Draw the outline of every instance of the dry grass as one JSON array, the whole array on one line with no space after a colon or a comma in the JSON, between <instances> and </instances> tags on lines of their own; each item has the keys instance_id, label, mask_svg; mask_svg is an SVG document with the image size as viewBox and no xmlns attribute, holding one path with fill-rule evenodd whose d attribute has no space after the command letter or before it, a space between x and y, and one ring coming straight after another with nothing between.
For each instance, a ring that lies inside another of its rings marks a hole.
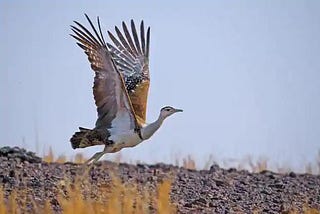
<instances>
[{"instance_id":1,"label":"dry grass","mask_svg":"<svg viewBox=\"0 0 320 214\"><path fill-rule=\"evenodd\" d=\"M131 214L150 213L150 209L154 209L158 213L176 213L176 207L171 204L169 194L171 186L171 182L169 180L165 180L157 186L157 191L153 192L143 187L136 184L130 184L122 183L118 178L114 177L109 185L99 187L98 197L92 198L87 196L94 191L88 181L84 181L77 178L74 184L69 181L60 181L61 193L57 195L57 198L64 214L82 214L93 213L106 214L129 213ZM33 199L27 201L26 190L18 191L12 191L8 197L4 197L4 191L0 187L0 214L5 214L12 213L16 214L23 213L47 213L45 214L55 213L48 199L44 204L35 203Z\"/></svg>"},{"instance_id":2,"label":"dry grass","mask_svg":"<svg viewBox=\"0 0 320 214\"><path fill-rule=\"evenodd\" d=\"M301 211L305 214L320 214L320 211L316 209L307 207L306 205L304 208L303 206L303 211ZM293 210L288 213L290 214L300 214L301 212L297 210Z\"/></svg>"},{"instance_id":3,"label":"dry grass","mask_svg":"<svg viewBox=\"0 0 320 214\"><path fill-rule=\"evenodd\" d=\"M73 184L67 180L62 180L60 184L62 189L66 189L66 194L62 191L57 197L60 205L64 213L68 214L79 213L102 213L150 213L150 209L154 209L158 213L176 213L177 209L170 201L171 180L165 180L158 185L156 193L136 184L129 184L123 183L114 175L109 186L103 186L99 187L99 198L93 198L87 197L85 193L89 193L93 191L89 182L78 179ZM32 205L32 213L54 213L51 206L50 202L46 201L40 205L31 199L27 199L25 191L12 191L9 196L5 196L3 189L0 186L0 214L14 213L18 214L25 210ZM262 158L257 161L253 161L251 157L247 156L243 160L238 162L238 169L242 169L249 166L252 172L259 172L268 169L268 159ZM63 163L68 161L66 156L62 155L56 157L51 147L42 159L47 162L56 162ZM176 164L182 163L182 166L188 169L196 169L196 163L193 157L189 154L186 158L182 158L182 161L176 159ZM320 150L315 164L307 164L304 170L308 173L320 173ZM70 161L81 163L85 162L85 157L81 154L77 154ZM302 212L309 214L320 214L319 210L311 209L306 206ZM214 161L213 156L210 156L204 167L209 168ZM291 169L278 167L278 172L286 172ZM121 162L121 153L113 160L118 163ZM299 213L297 210L293 210L289 213Z\"/></svg>"},{"instance_id":4,"label":"dry grass","mask_svg":"<svg viewBox=\"0 0 320 214\"><path fill-rule=\"evenodd\" d=\"M86 159L82 153L77 153L74 158L71 158L69 161L68 159L65 155L60 155L57 157L55 156L53 151L51 147L50 146L46 155L45 153L42 159L43 159L43 161L50 163L54 162L61 163L66 163L64 162L70 161L76 163L83 163L87 160Z\"/></svg>"},{"instance_id":5,"label":"dry grass","mask_svg":"<svg viewBox=\"0 0 320 214\"><path fill-rule=\"evenodd\" d=\"M223 168L235 167L239 170L246 169L250 170L252 172L260 172L266 170L277 171L275 172L282 173L287 173L293 170L289 166L283 165L276 165L273 170L271 169L268 158L264 157L261 157L255 160L250 156L248 155L243 158L239 160L235 159L230 159L222 161ZM192 155L188 155L182 158L174 157L174 162L176 166L181 166L185 168L194 170L203 168L204 169L209 169L212 164L216 163L213 155L210 155L205 162L204 166L199 168L196 163L195 159ZM83 154L79 153L76 154L75 157L69 159L64 155L55 156L51 146L46 154L42 157L45 162L53 162L64 163L67 161L78 163L85 163L86 159ZM306 163L303 172L313 174L320 174L320 149L313 163ZM119 151L112 161L118 163L125 161L122 158L121 152ZM142 163L139 161L132 161L129 163Z\"/></svg>"},{"instance_id":6,"label":"dry grass","mask_svg":"<svg viewBox=\"0 0 320 214\"><path fill-rule=\"evenodd\" d=\"M118 178L114 177L110 185L106 186L102 186L99 190L99 198L92 198L86 197L83 193L91 189L84 189L83 185L90 188L90 184L86 181L84 182L77 178L74 184L68 181L61 181L61 187L64 186L66 190L66 194L62 191L57 197L64 214L85 214L89 213L104 214L116 214L125 213L135 214L150 213L150 207L154 207L156 213L163 214L172 214L177 212L177 208L170 201L169 192L170 194L171 184L170 180L165 180L158 185L156 194L146 190L141 192L141 188L134 184L130 185L121 182ZM28 199L25 197L26 191L18 192L13 190L8 197L4 197L4 192L2 188L0 188L0 214L40 213L51 214L55 213L48 200L40 205L31 199L32 209L28 208ZM308 214L320 214L320 211L306 206L303 209L303 213ZM294 209L288 212L290 214L302 213L300 211ZM25 199L20 204L21 197ZM257 210L253 213L262 213Z\"/></svg>"},{"instance_id":7,"label":"dry grass","mask_svg":"<svg viewBox=\"0 0 320 214\"><path fill-rule=\"evenodd\" d=\"M150 209L154 209L158 213L176 213L176 207L170 202L170 196L171 180L163 180L158 186L156 192L142 186L142 185L122 183L118 177L113 175L110 184L106 185L101 185L98 190L94 189L94 188L89 181L83 180L83 178L76 178L74 183L67 179L60 181L59 186L61 192L57 196L58 201L62 209L64 214L79 214L96 213L103 214L132 213L130 214L150 213ZM30 210L26 213L55 213L51 205L49 199L40 205L32 199L28 200L26 196L27 190L16 191L12 191L9 196L5 197L5 193L0 186L0 214L15 213L13 214L25 213L24 210ZM66 161L72 161L76 163L84 163L86 160L82 154L76 154L74 158L68 160L66 156L62 155L56 157L51 147L48 151L43 157L43 161L50 163L52 162L65 163ZM87 197L91 193L96 191L97 197L93 198ZM119 163L121 160L121 154L119 154L114 161Z\"/></svg>"}]
</instances>

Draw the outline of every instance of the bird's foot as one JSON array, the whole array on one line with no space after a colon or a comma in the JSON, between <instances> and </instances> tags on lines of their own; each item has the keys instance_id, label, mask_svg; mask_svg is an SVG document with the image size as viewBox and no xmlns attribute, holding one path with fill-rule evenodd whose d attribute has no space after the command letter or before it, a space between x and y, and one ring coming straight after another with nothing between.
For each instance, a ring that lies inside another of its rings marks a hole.
<instances>
[{"instance_id":1,"label":"bird's foot","mask_svg":"<svg viewBox=\"0 0 320 214\"><path fill-rule=\"evenodd\" d=\"M97 162L106 152L104 151L100 152L98 152L94 154L91 158L86 161L85 161L84 165L91 165Z\"/></svg>"}]
</instances>

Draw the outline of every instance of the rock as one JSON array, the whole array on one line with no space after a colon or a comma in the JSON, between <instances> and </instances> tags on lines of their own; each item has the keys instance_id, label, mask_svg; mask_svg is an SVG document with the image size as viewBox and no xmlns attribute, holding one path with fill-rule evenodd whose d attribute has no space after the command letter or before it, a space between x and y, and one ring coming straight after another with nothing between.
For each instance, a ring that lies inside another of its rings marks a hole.
<instances>
[{"instance_id":1,"label":"rock","mask_svg":"<svg viewBox=\"0 0 320 214\"><path fill-rule=\"evenodd\" d=\"M177 206L178 213L252 213L256 210L260 212L277 213L293 210L301 213L304 206L309 206L320 210L320 176L316 175L291 173L287 174L282 174L265 171L258 173L251 173L244 170L240 171L234 168L227 170L221 168L216 164L212 165L209 170L191 170L161 163L154 165L139 164L138 166L129 164L117 164L107 161L102 161L95 165L87 172L81 171L82 164L67 163L63 164L42 162L34 153L18 147L1 147L0 152L0 185L7 197L14 190L24 189L25 193L37 203L42 203L47 200L57 213L61 213L61 208L56 196L60 193L67 197L67 190L75 187L74 183L81 175L81 190L89 197L99 197L99 190L111 191L113 186L112 180L116 177L118 182L122 182L128 186L139 186L139 192L143 189L153 193L157 192L158 184L167 179L172 182L170 189L170 197ZM156 207L150 204L151 213L157 213ZM93 189L87 189L89 185Z\"/></svg>"},{"instance_id":2,"label":"rock","mask_svg":"<svg viewBox=\"0 0 320 214\"><path fill-rule=\"evenodd\" d=\"M296 173L292 172L290 172L289 175L290 177L295 178L297 177Z\"/></svg>"},{"instance_id":3,"label":"rock","mask_svg":"<svg viewBox=\"0 0 320 214\"><path fill-rule=\"evenodd\" d=\"M14 170L10 170L9 175L9 177L15 177L15 171Z\"/></svg>"},{"instance_id":4,"label":"rock","mask_svg":"<svg viewBox=\"0 0 320 214\"><path fill-rule=\"evenodd\" d=\"M218 164L214 163L216 164L211 165L210 169L208 170L211 172L216 172L220 170L221 170L221 169Z\"/></svg>"}]
</instances>

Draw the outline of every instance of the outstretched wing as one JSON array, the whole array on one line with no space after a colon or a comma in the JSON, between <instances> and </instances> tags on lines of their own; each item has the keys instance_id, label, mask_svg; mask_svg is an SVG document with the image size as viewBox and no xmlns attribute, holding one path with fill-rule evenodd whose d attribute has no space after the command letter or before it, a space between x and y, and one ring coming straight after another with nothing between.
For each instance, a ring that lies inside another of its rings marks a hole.
<instances>
[{"instance_id":1,"label":"outstretched wing","mask_svg":"<svg viewBox=\"0 0 320 214\"><path fill-rule=\"evenodd\" d=\"M96 128L110 128L118 131L134 129L139 127L138 123L135 117L132 106L125 87L123 79L114 62L109 51L108 50L101 31L99 19L97 18L100 36L88 16L85 15L95 34L95 36L86 28L78 22L74 21L77 26L70 26L74 34L72 36L78 41L77 43L85 52L91 64L91 67L95 72L93 91L96 107L97 105L98 118L96 122Z\"/></svg>"},{"instance_id":2,"label":"outstretched wing","mask_svg":"<svg viewBox=\"0 0 320 214\"><path fill-rule=\"evenodd\" d=\"M126 25L123 21L122 25L124 36L117 26L115 28L116 33L118 38L116 38L109 30L108 33L114 45L107 43L107 45L110 50L112 56L119 71L122 73L129 96L137 118L140 124L144 124L146 120L146 111L148 92L150 80L149 75L149 58L150 36L150 27L148 27L146 35L145 34L143 21L141 22L140 27L140 41L137 33L135 25L133 20L131 20L131 34L130 34Z\"/></svg>"}]
</instances>

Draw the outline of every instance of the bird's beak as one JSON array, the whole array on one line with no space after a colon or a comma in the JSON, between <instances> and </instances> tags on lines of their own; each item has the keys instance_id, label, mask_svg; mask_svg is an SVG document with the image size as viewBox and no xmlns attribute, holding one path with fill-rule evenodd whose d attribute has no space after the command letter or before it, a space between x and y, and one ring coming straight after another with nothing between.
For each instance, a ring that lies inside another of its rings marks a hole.
<instances>
[{"instance_id":1,"label":"bird's beak","mask_svg":"<svg viewBox=\"0 0 320 214\"><path fill-rule=\"evenodd\" d=\"M175 109L175 112L183 112L183 110L181 109Z\"/></svg>"}]
</instances>

